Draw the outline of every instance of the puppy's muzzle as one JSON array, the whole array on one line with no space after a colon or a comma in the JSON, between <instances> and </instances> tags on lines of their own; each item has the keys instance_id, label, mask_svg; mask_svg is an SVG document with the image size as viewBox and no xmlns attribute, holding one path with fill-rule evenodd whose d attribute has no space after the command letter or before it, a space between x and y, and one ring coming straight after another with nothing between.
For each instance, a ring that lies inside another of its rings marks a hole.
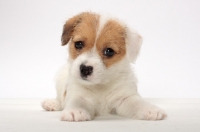
<instances>
[{"instance_id":1,"label":"puppy's muzzle","mask_svg":"<svg viewBox=\"0 0 200 132\"><path fill-rule=\"evenodd\" d=\"M87 78L87 76L91 75L93 71L93 67L91 66L87 66L83 64L81 64L80 67L80 71L81 77L86 78Z\"/></svg>"}]
</instances>

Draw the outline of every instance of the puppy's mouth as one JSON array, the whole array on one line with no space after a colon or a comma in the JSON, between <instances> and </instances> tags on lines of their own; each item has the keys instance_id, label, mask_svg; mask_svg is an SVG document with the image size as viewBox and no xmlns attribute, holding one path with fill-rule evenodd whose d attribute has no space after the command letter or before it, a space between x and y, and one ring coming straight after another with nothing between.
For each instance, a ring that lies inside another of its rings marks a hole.
<instances>
[{"instance_id":1,"label":"puppy's mouth","mask_svg":"<svg viewBox=\"0 0 200 132\"><path fill-rule=\"evenodd\" d=\"M88 76L91 76L93 72L93 67L91 66L89 66L82 64L80 66L80 75L83 80L87 80L88 82Z\"/></svg>"}]
</instances>

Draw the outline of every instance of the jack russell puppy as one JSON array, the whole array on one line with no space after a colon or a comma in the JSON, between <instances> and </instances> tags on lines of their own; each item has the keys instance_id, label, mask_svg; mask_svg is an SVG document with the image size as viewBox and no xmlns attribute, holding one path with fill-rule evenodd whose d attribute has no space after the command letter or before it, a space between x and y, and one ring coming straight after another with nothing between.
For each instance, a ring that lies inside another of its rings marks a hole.
<instances>
[{"instance_id":1,"label":"jack russell puppy","mask_svg":"<svg viewBox=\"0 0 200 132\"><path fill-rule=\"evenodd\" d=\"M57 96L56 99L47 99L42 104L43 108L48 111L62 111L61 120L64 121L88 121L93 119L97 115L115 114L129 118L145 120L163 120L167 115L163 110L145 101L137 92L137 80L132 70L131 63L134 63L140 50L142 39L140 35L136 31L132 30L119 20L90 12L83 12L71 18L64 24L62 36L62 46L68 45L68 49L69 57L66 64L62 67L58 73L56 83Z\"/></svg>"}]
</instances>

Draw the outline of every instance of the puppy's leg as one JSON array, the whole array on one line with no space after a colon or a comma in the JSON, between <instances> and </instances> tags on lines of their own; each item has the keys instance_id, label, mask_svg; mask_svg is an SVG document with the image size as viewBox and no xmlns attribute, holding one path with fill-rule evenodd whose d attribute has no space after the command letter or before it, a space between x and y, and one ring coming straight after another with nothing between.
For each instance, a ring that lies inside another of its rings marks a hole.
<instances>
[{"instance_id":1,"label":"puppy's leg","mask_svg":"<svg viewBox=\"0 0 200 132\"><path fill-rule=\"evenodd\" d=\"M58 87L61 85L57 85L57 98L53 99L47 99L42 102L42 106L45 110L50 111L59 111L63 109L64 100L65 100L67 92L65 86Z\"/></svg>"},{"instance_id":2,"label":"puppy's leg","mask_svg":"<svg viewBox=\"0 0 200 132\"><path fill-rule=\"evenodd\" d=\"M62 113L61 118L62 121L85 121L92 120L94 116L95 112L94 110L94 106L87 100L83 99L85 98L79 97L71 97L66 99L66 106Z\"/></svg>"},{"instance_id":3,"label":"puppy's leg","mask_svg":"<svg viewBox=\"0 0 200 132\"><path fill-rule=\"evenodd\" d=\"M45 110L50 111L59 111L63 109L64 105L64 101L66 97L67 92L67 88L68 72L68 66L67 64L65 65L58 71L56 79L56 85L57 97L54 99L47 99L42 102L42 106Z\"/></svg>"},{"instance_id":4,"label":"puppy's leg","mask_svg":"<svg viewBox=\"0 0 200 132\"><path fill-rule=\"evenodd\" d=\"M137 119L146 120L161 120L167 117L167 114L161 109L156 106L151 104L147 102L138 95L131 95L133 96L126 97L121 100L120 101L117 108L116 107L116 111L119 115L128 117Z\"/></svg>"},{"instance_id":5,"label":"puppy's leg","mask_svg":"<svg viewBox=\"0 0 200 132\"><path fill-rule=\"evenodd\" d=\"M66 85L65 83L61 83L59 80L56 84L57 96L55 99L47 99L42 102L42 106L45 110L50 111L59 111L63 109L63 104L66 97L66 92L67 94L66 89Z\"/></svg>"}]
</instances>

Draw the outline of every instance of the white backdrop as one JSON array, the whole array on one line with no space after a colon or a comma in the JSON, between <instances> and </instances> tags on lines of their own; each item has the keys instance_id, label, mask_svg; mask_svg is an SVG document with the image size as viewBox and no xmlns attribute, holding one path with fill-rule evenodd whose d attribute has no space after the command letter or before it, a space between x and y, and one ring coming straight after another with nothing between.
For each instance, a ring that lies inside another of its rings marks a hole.
<instances>
[{"instance_id":1,"label":"white backdrop","mask_svg":"<svg viewBox=\"0 0 200 132\"><path fill-rule=\"evenodd\" d=\"M135 66L137 75L139 81L138 90L143 97L176 98L195 98L200 97L200 0L117 0L110 0L106 1L98 0L5 0L0 2L0 98L38 98L55 97L54 80L54 76L59 67L65 63L66 57L66 47L61 46L60 38L62 31L62 27L65 21L70 17L82 11L91 11L107 13L111 14L123 20L134 28L138 30L143 37L144 41L140 55Z\"/></svg>"}]
</instances>

